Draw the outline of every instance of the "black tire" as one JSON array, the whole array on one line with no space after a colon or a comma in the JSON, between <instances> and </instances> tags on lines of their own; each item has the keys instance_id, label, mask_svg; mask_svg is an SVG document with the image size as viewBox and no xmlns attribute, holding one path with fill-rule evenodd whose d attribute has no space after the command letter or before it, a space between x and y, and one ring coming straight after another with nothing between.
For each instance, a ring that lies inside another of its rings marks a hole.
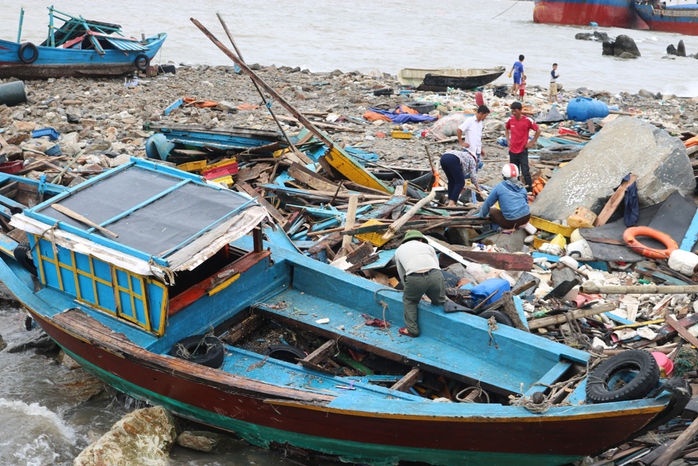
<instances>
[{"instance_id":1,"label":"black tire","mask_svg":"<svg viewBox=\"0 0 698 466\"><path fill-rule=\"evenodd\" d=\"M514 327L514 324L511 318L505 313L501 311L493 310L489 310L478 314L478 316L487 319L491 317L495 317L496 322L503 325Z\"/></svg>"},{"instance_id":2,"label":"black tire","mask_svg":"<svg viewBox=\"0 0 698 466\"><path fill-rule=\"evenodd\" d=\"M26 64L32 64L37 60L39 56L39 52L37 48L32 42L27 42L20 45L18 52L18 56L21 61Z\"/></svg>"},{"instance_id":3,"label":"black tire","mask_svg":"<svg viewBox=\"0 0 698 466\"><path fill-rule=\"evenodd\" d=\"M141 71L145 72L150 64L150 59L144 54L140 54L135 57L134 63L135 67L140 71Z\"/></svg>"},{"instance_id":4,"label":"black tire","mask_svg":"<svg viewBox=\"0 0 698 466\"><path fill-rule=\"evenodd\" d=\"M272 358L280 360L291 363L296 363L298 359L303 359L306 355L303 351L296 347L290 345L284 344L276 344L274 345L270 345L264 352L264 354Z\"/></svg>"},{"instance_id":5,"label":"black tire","mask_svg":"<svg viewBox=\"0 0 698 466\"><path fill-rule=\"evenodd\" d=\"M22 267L33 275L37 276L38 272L36 267L32 259L31 250L31 246L27 243L19 243L13 252L14 256L17 261Z\"/></svg>"},{"instance_id":6,"label":"black tire","mask_svg":"<svg viewBox=\"0 0 698 466\"><path fill-rule=\"evenodd\" d=\"M424 114L428 113L432 111L436 108L434 102L420 101L413 102L409 102L405 105L413 109L418 112Z\"/></svg>"},{"instance_id":7,"label":"black tire","mask_svg":"<svg viewBox=\"0 0 698 466\"><path fill-rule=\"evenodd\" d=\"M640 399L646 396L659 382L660 370L656 361L650 353L639 350L628 350L604 361L593 371L587 377L586 395L588 400L595 403L613 402Z\"/></svg>"},{"instance_id":8,"label":"black tire","mask_svg":"<svg viewBox=\"0 0 698 466\"><path fill-rule=\"evenodd\" d=\"M223 345L219 339L213 336L195 335L181 340L174 345L170 351L171 355L185 360L213 368L219 368L223 363L225 352Z\"/></svg>"}]
</instances>

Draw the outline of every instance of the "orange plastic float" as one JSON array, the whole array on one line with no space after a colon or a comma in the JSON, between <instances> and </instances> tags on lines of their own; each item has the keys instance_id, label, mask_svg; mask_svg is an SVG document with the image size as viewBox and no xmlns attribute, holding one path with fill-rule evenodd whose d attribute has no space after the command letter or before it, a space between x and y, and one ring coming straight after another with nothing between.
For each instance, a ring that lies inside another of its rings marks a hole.
<instances>
[{"instance_id":1,"label":"orange plastic float","mask_svg":"<svg viewBox=\"0 0 698 466\"><path fill-rule=\"evenodd\" d=\"M678 245L669 235L652 228L644 226L627 228L623 234L623 241L635 252L649 258L656 259L668 259L671 253L678 249ZM662 250L648 247L638 241L636 237L648 237L656 240L662 243L667 248Z\"/></svg>"}]
</instances>

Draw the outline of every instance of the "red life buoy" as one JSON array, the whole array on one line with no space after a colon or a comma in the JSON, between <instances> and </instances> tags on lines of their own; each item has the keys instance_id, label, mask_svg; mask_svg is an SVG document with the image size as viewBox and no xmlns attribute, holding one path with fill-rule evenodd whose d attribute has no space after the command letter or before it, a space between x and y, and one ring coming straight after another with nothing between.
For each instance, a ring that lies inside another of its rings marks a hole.
<instances>
[{"instance_id":1,"label":"red life buoy","mask_svg":"<svg viewBox=\"0 0 698 466\"><path fill-rule=\"evenodd\" d=\"M624 242L635 252L649 258L658 259L668 259L671 253L679 248L677 244L669 235L649 227L642 226L638 227L633 227L626 229L623 235ZM656 240L662 243L667 248L663 250L654 249L644 245L637 240L638 236L648 237Z\"/></svg>"}]
</instances>

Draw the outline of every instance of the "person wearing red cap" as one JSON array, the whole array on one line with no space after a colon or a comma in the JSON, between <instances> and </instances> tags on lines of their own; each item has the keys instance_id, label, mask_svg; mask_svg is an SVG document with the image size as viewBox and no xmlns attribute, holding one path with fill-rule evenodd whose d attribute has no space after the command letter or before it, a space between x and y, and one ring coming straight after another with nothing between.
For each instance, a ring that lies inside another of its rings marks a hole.
<instances>
[{"instance_id":1,"label":"person wearing red cap","mask_svg":"<svg viewBox=\"0 0 698 466\"><path fill-rule=\"evenodd\" d=\"M527 194L526 190L519 179L519 171L516 165L510 163L504 165L502 169L503 181L497 184L492 190L483 204L478 214L479 217L489 217L491 221L506 229L510 229L522 226L528 223L531 217ZM492 207L497 203L499 204L499 208Z\"/></svg>"}]
</instances>

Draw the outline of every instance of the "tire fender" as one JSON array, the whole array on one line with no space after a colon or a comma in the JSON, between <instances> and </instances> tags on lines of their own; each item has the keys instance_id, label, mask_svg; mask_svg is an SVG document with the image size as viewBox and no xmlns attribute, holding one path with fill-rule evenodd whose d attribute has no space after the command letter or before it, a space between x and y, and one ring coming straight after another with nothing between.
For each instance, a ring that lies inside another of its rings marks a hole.
<instances>
[{"instance_id":1,"label":"tire fender","mask_svg":"<svg viewBox=\"0 0 698 466\"><path fill-rule=\"evenodd\" d=\"M514 327L514 324L511 318L505 313L501 311L495 310L487 310L477 315L480 317L487 319L494 317L496 322L503 325Z\"/></svg>"},{"instance_id":2,"label":"tire fender","mask_svg":"<svg viewBox=\"0 0 698 466\"><path fill-rule=\"evenodd\" d=\"M150 59L144 54L140 54L135 57L134 63L135 67L140 71L141 71L145 72L150 64Z\"/></svg>"},{"instance_id":3,"label":"tire fender","mask_svg":"<svg viewBox=\"0 0 698 466\"><path fill-rule=\"evenodd\" d=\"M37 60L39 56L39 52L37 48L34 44L30 42L26 42L21 44L18 50L18 56L21 61L26 64L32 64Z\"/></svg>"},{"instance_id":4,"label":"tire fender","mask_svg":"<svg viewBox=\"0 0 698 466\"><path fill-rule=\"evenodd\" d=\"M29 243L24 242L17 245L13 252L14 257L17 261L22 267L33 275L37 276L38 272L31 255L31 248Z\"/></svg>"},{"instance_id":5,"label":"tire fender","mask_svg":"<svg viewBox=\"0 0 698 466\"><path fill-rule=\"evenodd\" d=\"M627 350L608 359L599 364L587 377L586 394L588 400L595 403L613 402L640 399L649 394L658 384L660 377L660 370L654 358L649 352L638 350Z\"/></svg>"}]
</instances>

